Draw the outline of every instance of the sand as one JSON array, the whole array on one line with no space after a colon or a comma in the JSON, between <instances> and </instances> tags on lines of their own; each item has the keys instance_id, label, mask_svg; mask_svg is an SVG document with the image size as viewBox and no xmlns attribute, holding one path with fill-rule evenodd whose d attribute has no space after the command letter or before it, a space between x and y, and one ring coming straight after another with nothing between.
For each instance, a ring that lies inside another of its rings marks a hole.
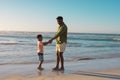
<instances>
[{"instance_id":1,"label":"sand","mask_svg":"<svg viewBox=\"0 0 120 80\"><path fill-rule=\"evenodd\" d=\"M105 71L106 70L101 71L97 70L99 71L95 70L97 71L78 71L80 70L73 72L75 71L69 70L71 71L67 70L64 72L57 71L53 71L49 69L46 69L42 71L38 71L32 66L34 65L11 65L13 66L5 65L11 67L12 67L5 71L8 71L8 73L7 73L8 75L4 75L4 77L0 77L0 80L120 80L120 69L108 69ZM12 69L13 71L14 72L10 72L11 70ZM5 73L7 72L3 72L3 74ZM26 67L30 66L29 67L29 68ZM19 69L19 70L16 69L20 68ZM8 70L10 69L10 71L9 71ZM4 65L3 67L5 67Z\"/></svg>"},{"instance_id":2,"label":"sand","mask_svg":"<svg viewBox=\"0 0 120 80\"><path fill-rule=\"evenodd\" d=\"M84 76L72 74L68 74L70 75L58 75L60 76L56 75L58 76L53 75L53 76L46 75L38 77L30 77L16 76L12 76L5 79L1 79L4 80L114 80L112 79L108 78L110 79L106 78L102 78L91 76L93 77L89 76Z\"/></svg>"},{"instance_id":3,"label":"sand","mask_svg":"<svg viewBox=\"0 0 120 80\"><path fill-rule=\"evenodd\" d=\"M46 69L41 72L36 69L38 65L39 64L22 64L16 65L18 64L6 65L0 65L0 80L120 80L120 66L119 62L112 64L114 61L115 60L109 60L109 64L108 65L108 61L101 60L96 61L92 60L94 61L90 60L92 61L80 61L67 62L65 66L65 71L63 72L54 72L51 70L55 65L55 63L44 63L43 67ZM106 63L107 61L107 65ZM100 64L102 65L99 65Z\"/></svg>"},{"instance_id":4,"label":"sand","mask_svg":"<svg viewBox=\"0 0 120 80\"><path fill-rule=\"evenodd\" d=\"M24 76L15 74L13 75L2 78L0 80L120 80L120 73L119 75L120 71L120 70L108 70L110 71L95 72L90 72L82 71L78 73L74 74L65 74L60 72L58 72L62 74L57 74L57 72L54 72L50 73L49 71L49 74L41 74L38 76L31 76L33 77L28 76ZM39 73L41 73L40 71Z\"/></svg>"}]
</instances>

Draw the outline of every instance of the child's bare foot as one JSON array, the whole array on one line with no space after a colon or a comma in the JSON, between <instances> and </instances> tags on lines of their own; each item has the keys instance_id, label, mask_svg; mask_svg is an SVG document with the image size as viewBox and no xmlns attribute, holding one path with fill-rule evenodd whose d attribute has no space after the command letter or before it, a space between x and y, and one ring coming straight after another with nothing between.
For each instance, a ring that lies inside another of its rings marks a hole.
<instances>
[{"instance_id":1,"label":"child's bare foot","mask_svg":"<svg viewBox=\"0 0 120 80\"><path fill-rule=\"evenodd\" d=\"M41 71L45 69L43 68L38 68L40 67L36 68Z\"/></svg>"},{"instance_id":2,"label":"child's bare foot","mask_svg":"<svg viewBox=\"0 0 120 80\"><path fill-rule=\"evenodd\" d=\"M64 68L60 68L59 71L64 71Z\"/></svg>"}]
</instances>

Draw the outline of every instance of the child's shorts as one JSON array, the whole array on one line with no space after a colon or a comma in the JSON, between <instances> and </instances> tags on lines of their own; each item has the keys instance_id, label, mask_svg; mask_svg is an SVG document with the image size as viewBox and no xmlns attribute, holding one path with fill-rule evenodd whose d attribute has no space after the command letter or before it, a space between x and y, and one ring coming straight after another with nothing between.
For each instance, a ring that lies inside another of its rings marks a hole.
<instances>
[{"instance_id":1,"label":"child's shorts","mask_svg":"<svg viewBox=\"0 0 120 80\"><path fill-rule=\"evenodd\" d=\"M43 53L38 53L39 61L44 61L44 58Z\"/></svg>"}]
</instances>

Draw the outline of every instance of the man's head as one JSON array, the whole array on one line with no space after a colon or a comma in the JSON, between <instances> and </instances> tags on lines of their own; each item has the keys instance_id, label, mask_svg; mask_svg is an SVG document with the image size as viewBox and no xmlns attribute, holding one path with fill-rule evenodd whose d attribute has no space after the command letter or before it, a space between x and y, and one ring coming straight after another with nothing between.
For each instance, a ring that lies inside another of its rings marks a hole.
<instances>
[{"instance_id":1,"label":"man's head","mask_svg":"<svg viewBox=\"0 0 120 80\"><path fill-rule=\"evenodd\" d=\"M64 24L63 23L63 17L61 16L59 16L55 19L57 19L57 23L60 25Z\"/></svg>"},{"instance_id":2,"label":"man's head","mask_svg":"<svg viewBox=\"0 0 120 80\"><path fill-rule=\"evenodd\" d=\"M42 39L43 39L41 34L37 35L37 37L38 41L42 41Z\"/></svg>"}]
</instances>

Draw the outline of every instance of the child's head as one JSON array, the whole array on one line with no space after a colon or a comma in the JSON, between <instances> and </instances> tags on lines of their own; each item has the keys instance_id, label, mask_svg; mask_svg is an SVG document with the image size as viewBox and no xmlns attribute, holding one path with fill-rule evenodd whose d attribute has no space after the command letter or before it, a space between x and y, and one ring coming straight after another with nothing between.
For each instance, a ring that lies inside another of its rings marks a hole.
<instances>
[{"instance_id":1,"label":"child's head","mask_svg":"<svg viewBox=\"0 0 120 80\"><path fill-rule=\"evenodd\" d=\"M42 41L42 35L40 34L38 35L37 36L38 41Z\"/></svg>"}]
</instances>

